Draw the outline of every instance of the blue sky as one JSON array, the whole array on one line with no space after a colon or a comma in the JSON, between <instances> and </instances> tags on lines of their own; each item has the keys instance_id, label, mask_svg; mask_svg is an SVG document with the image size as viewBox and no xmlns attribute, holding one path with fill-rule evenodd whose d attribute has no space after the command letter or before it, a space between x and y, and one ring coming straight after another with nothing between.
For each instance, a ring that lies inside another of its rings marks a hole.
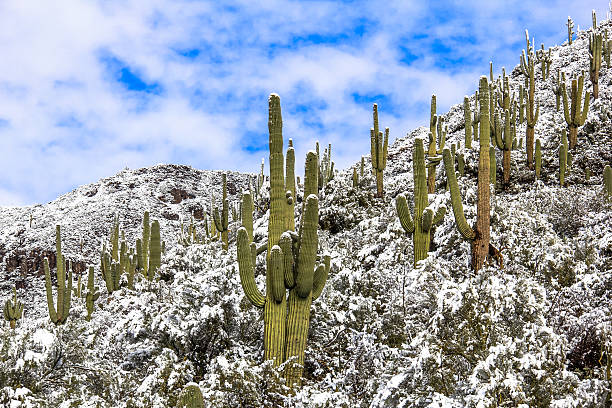
<instances>
[{"instance_id":1,"label":"blue sky","mask_svg":"<svg viewBox=\"0 0 612 408\"><path fill-rule=\"evenodd\" d=\"M337 169L346 166L368 153L372 102L378 102L382 126L390 127L392 140L428 122L430 96L437 93L439 113L473 93L480 75L488 72L488 62L493 59L496 72L517 65L524 42L524 29L547 47L567 41L566 17L570 15L583 29L591 26L591 8L604 20L608 6L608 0L501 1L497 0L453 1L243 1L214 2L187 0L114 1L70 0L59 1L6 0L0 3L0 145L0 205L21 205L47 202L77 187L114 174L125 167L135 168L162 163L188 164L197 168L257 171L262 157L267 157L267 97L273 91L281 96L285 138L293 137L299 162L318 139L325 145L332 142Z\"/></svg>"}]
</instances>

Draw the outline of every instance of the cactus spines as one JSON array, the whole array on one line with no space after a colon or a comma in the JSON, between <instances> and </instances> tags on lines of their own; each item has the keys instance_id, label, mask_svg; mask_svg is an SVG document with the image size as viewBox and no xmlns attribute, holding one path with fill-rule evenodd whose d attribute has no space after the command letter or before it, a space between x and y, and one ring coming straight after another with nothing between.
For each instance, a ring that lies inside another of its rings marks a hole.
<instances>
[{"instance_id":1,"label":"cactus spines","mask_svg":"<svg viewBox=\"0 0 612 408\"><path fill-rule=\"evenodd\" d=\"M416 138L414 143L413 158L414 200L414 217L411 216L405 195L401 194L396 198L396 208L401 225L405 231L413 236L414 258L414 266L416 267L418 262L426 258L430 245L430 230L432 226L442 221L446 211L446 207L441 206L434 217L432 210L428 208L428 198L426 177L425 170L425 158L423 142L422 138Z\"/></svg>"},{"instance_id":2,"label":"cactus spines","mask_svg":"<svg viewBox=\"0 0 612 408\"><path fill-rule=\"evenodd\" d=\"M471 114L469 97L465 95L464 100L464 111L465 133L465 146L467 150L472 148L471 144L472 140L472 118Z\"/></svg>"},{"instance_id":3,"label":"cactus spines","mask_svg":"<svg viewBox=\"0 0 612 408\"><path fill-rule=\"evenodd\" d=\"M242 202L241 219L242 225L246 230L248 235L248 239L249 245L253 240L253 216L254 206L252 197L250 191L244 191L242 197Z\"/></svg>"},{"instance_id":4,"label":"cactus spines","mask_svg":"<svg viewBox=\"0 0 612 408\"><path fill-rule=\"evenodd\" d=\"M16 323L17 320L21 319L23 312L24 307L22 303L17 300L17 294L15 286L13 289L13 302L7 300L3 309L4 319L9 322L11 329L15 329Z\"/></svg>"},{"instance_id":5,"label":"cactus spines","mask_svg":"<svg viewBox=\"0 0 612 408\"><path fill-rule=\"evenodd\" d=\"M536 179L540 179L541 166L542 164L541 147L540 139L536 139L535 148L535 175Z\"/></svg>"},{"instance_id":6,"label":"cactus spines","mask_svg":"<svg viewBox=\"0 0 612 408\"><path fill-rule=\"evenodd\" d=\"M605 191L606 193L608 198L612 197L612 168L610 165L606 165L604 169L604 176L603 174Z\"/></svg>"},{"instance_id":7,"label":"cactus spines","mask_svg":"<svg viewBox=\"0 0 612 408\"><path fill-rule=\"evenodd\" d=\"M61 252L61 241L60 226L56 224L56 256L57 292L57 307L55 307L52 290L52 286L48 260L45 256L44 260L45 284L49 314L51 321L57 325L65 323L69 313L71 303L72 287L72 268L70 265L68 278L66 280L66 264L65 259Z\"/></svg>"},{"instance_id":8,"label":"cactus spines","mask_svg":"<svg viewBox=\"0 0 612 408\"><path fill-rule=\"evenodd\" d=\"M385 128L384 138L383 133L379 130L378 109L377 104L373 104L373 121L374 127L370 129L371 151L371 160L374 174L376 178L377 193L377 197L382 198L384 194L383 183L383 172L386 167L388 151L388 146L389 128Z\"/></svg>"},{"instance_id":9,"label":"cactus spines","mask_svg":"<svg viewBox=\"0 0 612 408\"><path fill-rule=\"evenodd\" d=\"M178 408L204 408L204 398L199 386L195 383L191 383L186 386L181 393L179 399Z\"/></svg>"},{"instance_id":10,"label":"cactus spines","mask_svg":"<svg viewBox=\"0 0 612 408\"><path fill-rule=\"evenodd\" d=\"M596 99L598 98L599 90L599 75L601 67L602 56L603 46L603 39L601 34L592 33L589 37L589 44L590 66L589 73L591 82L593 86L593 98Z\"/></svg>"},{"instance_id":11,"label":"cactus spines","mask_svg":"<svg viewBox=\"0 0 612 408\"><path fill-rule=\"evenodd\" d=\"M568 42L570 46L572 43L573 36L574 32L573 30L574 26L574 23L570 16L568 16L568 19L566 24L568 29Z\"/></svg>"},{"instance_id":12,"label":"cactus spines","mask_svg":"<svg viewBox=\"0 0 612 408\"><path fill-rule=\"evenodd\" d=\"M221 214L216 207L213 213L213 219L217 230L221 233L222 245L223 250L227 250L229 245L229 229L228 231L229 223L229 202L227 196L227 176L224 172L222 175L223 194L222 207Z\"/></svg>"},{"instance_id":13,"label":"cactus spines","mask_svg":"<svg viewBox=\"0 0 612 408\"><path fill-rule=\"evenodd\" d=\"M100 295L98 288L94 286L94 266L89 267L87 288L86 297L86 305L87 313L86 320L89 321L91 320L91 316L93 312L95 303L98 299Z\"/></svg>"},{"instance_id":14,"label":"cactus spines","mask_svg":"<svg viewBox=\"0 0 612 408\"><path fill-rule=\"evenodd\" d=\"M477 196L477 219L474 228L470 227L464 215L460 194L450 150L445 148L443 155L446 172L450 189L452 206L458 230L463 237L471 241L472 251L472 259L471 264L474 271L480 270L489 254L495 254L501 266L501 255L490 243L490 156L489 101L488 82L486 76L481 76L479 86L480 92L481 126Z\"/></svg>"},{"instance_id":15,"label":"cactus spines","mask_svg":"<svg viewBox=\"0 0 612 408\"><path fill-rule=\"evenodd\" d=\"M587 90L584 97L584 104L581 111L582 94L584 82L584 78L581 74L577 79L572 79L570 95L571 99L571 106L568 100L565 83L562 84L562 91L564 112L564 116L569 128L569 149L573 150L577 143L577 133L578 127L584 125L588 113L590 97L590 94Z\"/></svg>"}]
</instances>

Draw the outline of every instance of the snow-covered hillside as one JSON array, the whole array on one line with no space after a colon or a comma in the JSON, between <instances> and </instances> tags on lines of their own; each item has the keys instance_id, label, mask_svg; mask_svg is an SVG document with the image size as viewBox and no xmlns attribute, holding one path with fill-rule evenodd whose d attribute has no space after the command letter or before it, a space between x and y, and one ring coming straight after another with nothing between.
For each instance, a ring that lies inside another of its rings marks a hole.
<instances>
[{"instance_id":1,"label":"snow-covered hillside","mask_svg":"<svg viewBox=\"0 0 612 408\"><path fill-rule=\"evenodd\" d=\"M430 255L414 270L412 239L403 232L395 211L395 197L402 192L412 198L412 150L414 137L427 137L428 128L419 128L389 146L384 199L376 198L369 159L358 189L352 187L353 168L340 170L321 193L319 246L332 255L332 269L322 296L313 303L302 389L286 398L280 378L271 366L263 363L263 324L261 313L244 298L237 269L235 237L238 222L230 223L230 248L225 254L219 242L184 247L178 243L181 221L194 217L199 230L213 194L219 203L221 195L221 172L202 171L183 166L163 165L123 172L71 192L46 205L0 209L0 300L8 299L14 285L26 308L15 330L0 326L0 404L7 406L162 407L175 406L182 388L191 381L199 385L209 406L403 407L600 407L610 403L610 373L612 342L612 204L602 192L603 166L612 162L612 70L602 66L599 100L592 100L586 123L580 128L567 188L558 186L558 150L560 130L566 126L562 110L556 112L552 81L560 69L569 76L589 69L588 31L581 31L573 44L553 47L550 79L543 82L539 63L536 67L536 88L541 113L534 132L542 143L542 177L535 182L533 172L527 169L524 149L513 150L511 188L505 192L498 186L491 200L491 237L504 256L504 269L491 264L476 274L470 268L470 245L459 236L451 210L436 229ZM116 212L130 245L140 234L144 210L160 221L166 252L162 258L161 279L152 283L140 280L133 291L125 288L108 295L98 272L100 242L107 239ZM64 255L80 266L94 265L101 294L91 320L87 323L84 299L75 299L66 325L55 327L48 318L41 258L55 256L55 224L61 224ZM462 150L466 158L466 176L459 179L467 219L472 224L476 215L477 142L471 151ZM449 130L447 145L464 142L463 104L457 104L443 115ZM228 172L229 202L235 203L254 175ZM445 191L443 166L438 166L438 189L429 199L449 206L450 195ZM255 241L265 240L268 214L256 214ZM517 68L508 71L514 93L524 77ZM259 258L257 283L264 287L264 260ZM363 150L368 153L368 129L364 129ZM517 137L525 137L524 123L517 128ZM603 22L600 29L612 29L610 22ZM500 155L498 151L498 181L501 177ZM403 129L391 129L391 135L404 133Z\"/></svg>"}]
</instances>

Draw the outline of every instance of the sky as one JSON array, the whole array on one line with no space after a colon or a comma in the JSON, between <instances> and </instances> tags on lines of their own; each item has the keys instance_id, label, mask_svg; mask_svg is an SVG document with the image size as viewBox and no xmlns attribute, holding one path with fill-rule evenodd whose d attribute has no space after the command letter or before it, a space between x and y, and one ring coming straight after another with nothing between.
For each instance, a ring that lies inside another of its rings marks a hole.
<instances>
[{"instance_id":1,"label":"sky","mask_svg":"<svg viewBox=\"0 0 612 408\"><path fill-rule=\"evenodd\" d=\"M331 142L336 169L347 167L369 152L369 130L372 125L372 104L378 102L381 126L390 128L391 140L402 137L417 127L428 124L430 96L436 94L439 114L475 91L480 74L488 74L490 59L497 73L514 67L525 44L524 30L547 47L567 41L567 16L583 29L591 27L591 8L602 21L609 9L608 0L565 0L383 1L226 1L216 2L189 0L2 0L0 7L0 206L43 204L77 187L113 175L127 167L134 169L162 163L185 164L200 169L258 172L262 157L268 157L267 100L270 92L281 95L285 141L291 137L296 147L296 168L303 168L304 157L318 139L324 147Z\"/></svg>"}]
</instances>

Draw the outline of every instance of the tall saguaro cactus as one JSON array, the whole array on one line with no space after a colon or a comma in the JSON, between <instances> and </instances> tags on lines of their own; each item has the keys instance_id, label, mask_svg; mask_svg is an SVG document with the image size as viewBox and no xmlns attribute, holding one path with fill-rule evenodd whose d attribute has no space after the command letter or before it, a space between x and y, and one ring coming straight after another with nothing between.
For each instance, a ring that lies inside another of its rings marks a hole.
<instances>
[{"instance_id":1,"label":"tall saguaro cactus","mask_svg":"<svg viewBox=\"0 0 612 408\"><path fill-rule=\"evenodd\" d=\"M252 196L249 191L244 191L242 196L241 213L241 220L242 226L247 230L249 241L249 245L253 240L253 218L254 206Z\"/></svg>"},{"instance_id":2,"label":"tall saguaro cactus","mask_svg":"<svg viewBox=\"0 0 612 408\"><path fill-rule=\"evenodd\" d=\"M477 219L474 228L470 227L464 215L460 194L450 150L444 148L443 157L449 184L454 215L458 230L464 238L471 241L472 253L472 259L471 264L474 271L480 270L489 254L500 257L499 251L490 244L490 159L489 154L490 140L489 101L488 82L486 76L481 76L479 85L480 93L481 130L480 141L477 195Z\"/></svg>"},{"instance_id":3,"label":"tall saguaro cactus","mask_svg":"<svg viewBox=\"0 0 612 408\"><path fill-rule=\"evenodd\" d=\"M439 208L435 215L432 209L428 208L428 200L427 185L425 171L425 158L423 142L422 138L417 138L414 145L413 157L414 199L414 217L411 217L407 202L405 195L401 194L396 198L396 209L402 226L407 233L413 235L414 259L414 266L417 266L418 261L425 259L430 246L430 231L433 226L441 222L446 212L446 207L442 206Z\"/></svg>"},{"instance_id":4,"label":"tall saguaro cactus","mask_svg":"<svg viewBox=\"0 0 612 408\"><path fill-rule=\"evenodd\" d=\"M382 198L384 194L383 183L383 172L386 166L388 151L388 146L389 128L385 128L384 139L383 134L379 129L378 108L377 104L373 104L373 122L374 127L370 129L371 151L371 158L373 170L376 178L377 193L377 197Z\"/></svg>"},{"instance_id":5,"label":"tall saguaro cactus","mask_svg":"<svg viewBox=\"0 0 612 408\"><path fill-rule=\"evenodd\" d=\"M272 93L269 100L270 164L271 196L270 215L268 227L268 251L265 295L260 292L255 283L253 254L257 251L254 243L250 243L247 231L243 227L238 230L237 244L238 260L241 283L246 296L253 305L264 309L264 359L271 360L276 367L291 357L291 363L287 366L285 375L290 386L300 385L304 359L304 352L308 330L311 302L320 295L326 281L330 262L328 256L316 267L318 240L318 162L316 153L309 152L306 159L306 173L304 181L304 194L305 198L298 234L291 230L283 230L287 224L285 219L288 215L286 205L288 197L284 192L282 122L279 96ZM288 300L286 296L286 289L290 290Z\"/></svg>"},{"instance_id":6,"label":"tall saguaro cactus","mask_svg":"<svg viewBox=\"0 0 612 408\"><path fill-rule=\"evenodd\" d=\"M526 94L526 119L527 123L526 132L526 140L527 162L529 168L533 170L534 168L534 148L535 126L539 116L539 106L535 99L535 57L533 52L533 48L530 44L528 32L526 29L526 33L527 51L523 50L520 67L522 72L528 79L528 86Z\"/></svg>"},{"instance_id":7,"label":"tall saguaro cactus","mask_svg":"<svg viewBox=\"0 0 612 408\"><path fill-rule=\"evenodd\" d=\"M61 252L61 239L60 226L56 224L56 256L57 292L57 307L55 307L55 303L53 298L52 287L49 265L47 257L44 258L45 283L49 315L52 322L57 325L65 323L67 319L71 305L72 283L72 269L70 266L68 278L66 280L66 266L65 259Z\"/></svg>"},{"instance_id":8,"label":"tall saguaro cactus","mask_svg":"<svg viewBox=\"0 0 612 408\"><path fill-rule=\"evenodd\" d=\"M603 46L603 39L601 34L592 33L589 37L589 44L590 66L589 72L590 74L590 79L593 86L593 95L594 99L598 99L599 89L599 75L601 67Z\"/></svg>"},{"instance_id":9,"label":"tall saguaro cactus","mask_svg":"<svg viewBox=\"0 0 612 408\"><path fill-rule=\"evenodd\" d=\"M590 97L590 94L587 90L584 97L584 103L581 111L582 94L584 83L584 76L580 75L577 80L576 78L572 79L570 95L571 99L571 106L568 100L568 96L566 90L566 85L562 83L562 91L564 112L564 116L569 128L569 149L573 150L577 143L577 135L578 127L584 125L588 113Z\"/></svg>"}]
</instances>

